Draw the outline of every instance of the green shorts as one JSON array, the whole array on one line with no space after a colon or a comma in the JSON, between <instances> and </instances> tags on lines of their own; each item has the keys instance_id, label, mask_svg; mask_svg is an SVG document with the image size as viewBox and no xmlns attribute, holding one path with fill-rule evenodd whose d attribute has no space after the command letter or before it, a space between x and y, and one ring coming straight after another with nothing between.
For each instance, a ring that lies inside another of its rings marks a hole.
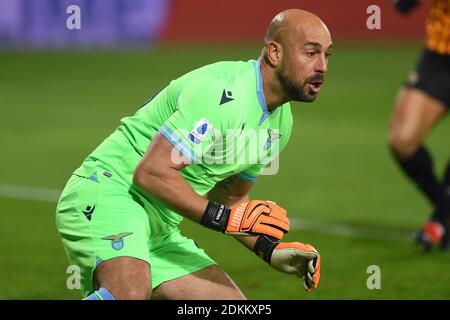
<instances>
[{"instance_id":1,"label":"green shorts","mask_svg":"<svg viewBox=\"0 0 450 320\"><path fill-rule=\"evenodd\" d=\"M168 224L157 214L149 211L144 199L131 189L114 179L109 171L99 170L89 178L72 175L65 187L57 206L56 217L56 225L61 236L65 251L71 264L80 267L80 285L83 296L87 296L94 291L93 284L93 273L96 267L105 260L125 256L144 260L150 264L152 277L152 287L155 288L162 283L197 271L205 267L216 263L192 240L181 235L177 225Z\"/></svg>"}]
</instances>

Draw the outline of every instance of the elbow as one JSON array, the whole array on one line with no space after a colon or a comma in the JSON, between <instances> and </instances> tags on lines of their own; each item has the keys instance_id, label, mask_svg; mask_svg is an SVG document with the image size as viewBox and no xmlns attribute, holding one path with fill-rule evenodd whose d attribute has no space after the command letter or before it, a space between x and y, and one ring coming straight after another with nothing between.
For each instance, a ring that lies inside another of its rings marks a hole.
<instances>
[{"instance_id":1,"label":"elbow","mask_svg":"<svg viewBox=\"0 0 450 320\"><path fill-rule=\"evenodd\" d=\"M133 176L133 184L139 187L142 187L143 181L143 173L139 165L135 170Z\"/></svg>"},{"instance_id":2,"label":"elbow","mask_svg":"<svg viewBox=\"0 0 450 320\"><path fill-rule=\"evenodd\" d=\"M152 185L152 181L153 177L152 173L140 163L136 168L133 175L133 184L139 188L147 191L151 191L150 189Z\"/></svg>"},{"instance_id":3,"label":"elbow","mask_svg":"<svg viewBox=\"0 0 450 320\"><path fill-rule=\"evenodd\" d=\"M169 170L166 168L153 161L143 161L138 164L133 174L133 184L138 187L138 188L150 193L157 193L161 189L161 185L164 184L164 181L167 181L167 177Z\"/></svg>"}]
</instances>

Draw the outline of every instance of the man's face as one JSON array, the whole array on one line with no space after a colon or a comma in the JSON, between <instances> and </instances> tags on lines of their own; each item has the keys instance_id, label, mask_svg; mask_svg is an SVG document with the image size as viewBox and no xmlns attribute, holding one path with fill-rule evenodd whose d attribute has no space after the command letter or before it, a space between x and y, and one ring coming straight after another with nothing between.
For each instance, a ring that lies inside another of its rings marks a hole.
<instances>
[{"instance_id":1,"label":"man's face","mask_svg":"<svg viewBox=\"0 0 450 320\"><path fill-rule=\"evenodd\" d=\"M314 101L324 81L324 75L327 70L328 59L332 44L330 35L328 31L325 27L319 26L317 27L309 27L308 30L304 30L287 39L284 49L284 54L282 63L277 73L277 76L283 88L288 99L294 101L310 102Z\"/></svg>"}]
</instances>

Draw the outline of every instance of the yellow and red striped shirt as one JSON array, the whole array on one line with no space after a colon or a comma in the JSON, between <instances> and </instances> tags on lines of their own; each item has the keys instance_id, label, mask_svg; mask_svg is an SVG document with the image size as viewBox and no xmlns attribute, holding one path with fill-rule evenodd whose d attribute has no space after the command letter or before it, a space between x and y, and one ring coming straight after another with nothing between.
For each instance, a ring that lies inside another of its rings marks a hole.
<instances>
[{"instance_id":1,"label":"yellow and red striped shirt","mask_svg":"<svg viewBox=\"0 0 450 320\"><path fill-rule=\"evenodd\" d=\"M440 54L450 54L450 0L432 0L429 13L426 22L426 45L427 49L436 52Z\"/></svg>"}]
</instances>

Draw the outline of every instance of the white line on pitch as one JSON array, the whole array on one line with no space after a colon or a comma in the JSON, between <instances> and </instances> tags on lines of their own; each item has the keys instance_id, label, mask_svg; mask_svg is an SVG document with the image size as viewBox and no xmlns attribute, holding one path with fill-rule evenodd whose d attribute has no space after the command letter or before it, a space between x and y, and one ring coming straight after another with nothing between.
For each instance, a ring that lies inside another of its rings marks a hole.
<instances>
[{"instance_id":1,"label":"white line on pitch","mask_svg":"<svg viewBox=\"0 0 450 320\"><path fill-rule=\"evenodd\" d=\"M400 241L404 242L409 240L409 236L407 233L396 230L391 230L368 227L364 227L316 222L299 218L291 218L291 230L313 231L331 235L373 240ZM55 189L5 184L0 183L0 198L6 198L24 200L29 200L56 203L61 193L61 190Z\"/></svg>"},{"instance_id":2,"label":"white line on pitch","mask_svg":"<svg viewBox=\"0 0 450 320\"><path fill-rule=\"evenodd\" d=\"M411 241L411 236L407 231L403 231L392 229L383 229L375 227L363 227L346 225L326 223L317 222L309 220L305 220L300 218L290 218L291 225L291 229L296 230L313 231L333 235L358 238L362 239L375 240L396 241L407 242Z\"/></svg>"},{"instance_id":3,"label":"white line on pitch","mask_svg":"<svg viewBox=\"0 0 450 320\"><path fill-rule=\"evenodd\" d=\"M56 203L62 191L55 189L51 189L38 187L22 186L7 184L0 184L0 197L5 198L25 200L33 200L45 202L49 202Z\"/></svg>"}]
</instances>

